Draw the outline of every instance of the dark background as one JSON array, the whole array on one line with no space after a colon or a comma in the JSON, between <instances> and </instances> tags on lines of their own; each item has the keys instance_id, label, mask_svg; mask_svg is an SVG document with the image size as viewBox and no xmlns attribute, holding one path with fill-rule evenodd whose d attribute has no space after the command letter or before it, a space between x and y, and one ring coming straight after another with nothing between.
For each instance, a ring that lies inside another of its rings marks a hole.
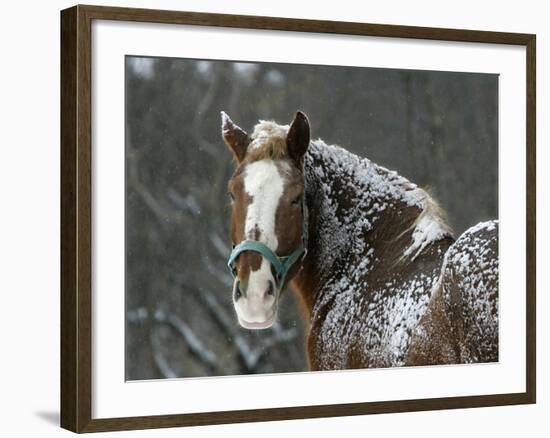
<instances>
[{"instance_id":1,"label":"dark background","mask_svg":"<svg viewBox=\"0 0 550 438\"><path fill-rule=\"evenodd\" d=\"M225 187L233 169L231 155L221 139L220 110L225 110L237 124L249 132L260 118L288 124L297 108L305 112L311 121L312 137L340 145L379 164L395 170L432 193L446 211L457 236L476 222L498 217L498 75L343 67L126 57L126 378L130 380L159 378L301 371L308 369L304 353L304 326L292 293L285 293L279 311L279 321L269 330L249 331L239 327L231 304L231 277L225 265L230 250L228 233L230 214Z\"/></svg>"}]
</instances>

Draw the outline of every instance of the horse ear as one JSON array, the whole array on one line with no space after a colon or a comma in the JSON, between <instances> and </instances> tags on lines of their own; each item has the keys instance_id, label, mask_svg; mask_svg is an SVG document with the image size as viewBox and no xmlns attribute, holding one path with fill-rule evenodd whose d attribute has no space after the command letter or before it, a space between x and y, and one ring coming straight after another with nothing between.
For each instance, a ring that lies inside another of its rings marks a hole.
<instances>
[{"instance_id":1,"label":"horse ear","mask_svg":"<svg viewBox=\"0 0 550 438\"><path fill-rule=\"evenodd\" d=\"M246 153L250 140L248 134L232 121L224 111L221 111L222 125L222 136L224 141L232 151L237 162L239 163L243 161L246 155Z\"/></svg>"},{"instance_id":2,"label":"horse ear","mask_svg":"<svg viewBox=\"0 0 550 438\"><path fill-rule=\"evenodd\" d=\"M310 142L310 127L309 122L305 114L300 111L297 111L288 131L286 142L289 156L299 165L303 163L303 158L306 152Z\"/></svg>"}]
</instances>

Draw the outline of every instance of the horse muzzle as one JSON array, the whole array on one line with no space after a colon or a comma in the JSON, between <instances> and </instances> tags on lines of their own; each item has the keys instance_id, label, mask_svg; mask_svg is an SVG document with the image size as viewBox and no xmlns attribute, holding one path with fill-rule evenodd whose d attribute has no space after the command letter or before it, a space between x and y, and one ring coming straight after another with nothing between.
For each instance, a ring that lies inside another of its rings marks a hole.
<instances>
[{"instance_id":1,"label":"horse muzzle","mask_svg":"<svg viewBox=\"0 0 550 438\"><path fill-rule=\"evenodd\" d=\"M243 285L238 278L235 280L233 288L233 302L238 318L239 324L243 327L249 329L263 329L271 327L277 316L279 290L277 290L272 278L267 278L259 273L258 278L254 278L254 272L246 285Z\"/></svg>"}]
</instances>

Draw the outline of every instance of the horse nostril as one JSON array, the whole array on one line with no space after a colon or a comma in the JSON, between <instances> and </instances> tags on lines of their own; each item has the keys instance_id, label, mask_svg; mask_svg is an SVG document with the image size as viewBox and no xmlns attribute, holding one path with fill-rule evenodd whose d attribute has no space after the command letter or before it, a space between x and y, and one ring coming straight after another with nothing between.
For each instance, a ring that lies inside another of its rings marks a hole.
<instances>
[{"instance_id":1,"label":"horse nostril","mask_svg":"<svg viewBox=\"0 0 550 438\"><path fill-rule=\"evenodd\" d=\"M240 287L240 283L238 280L235 288L234 297L235 301L237 301L242 295L242 293Z\"/></svg>"},{"instance_id":2,"label":"horse nostril","mask_svg":"<svg viewBox=\"0 0 550 438\"><path fill-rule=\"evenodd\" d=\"M267 295L272 296L274 295L274 289L273 282L271 281L269 281L269 285L267 290L266 293Z\"/></svg>"}]
</instances>

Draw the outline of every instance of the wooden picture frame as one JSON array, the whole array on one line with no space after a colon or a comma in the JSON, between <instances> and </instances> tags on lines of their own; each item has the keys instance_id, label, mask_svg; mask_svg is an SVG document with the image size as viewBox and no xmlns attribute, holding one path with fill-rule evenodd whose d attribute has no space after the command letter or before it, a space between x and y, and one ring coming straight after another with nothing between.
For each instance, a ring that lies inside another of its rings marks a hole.
<instances>
[{"instance_id":1,"label":"wooden picture frame","mask_svg":"<svg viewBox=\"0 0 550 438\"><path fill-rule=\"evenodd\" d=\"M310 418L507 405L536 403L536 301L535 280L536 250L535 245L536 217L535 86L536 35L527 34L325 21L282 18L89 6L80 5L61 11L61 427L76 432L89 432ZM91 82L92 60L92 24L93 20L106 20L301 32L461 42L471 42L522 46L526 48L526 170L526 221L527 225L526 246L526 391L518 393L308 406L167 415L158 415L116 418L92 418L92 211L92 97Z\"/></svg>"}]
</instances>

